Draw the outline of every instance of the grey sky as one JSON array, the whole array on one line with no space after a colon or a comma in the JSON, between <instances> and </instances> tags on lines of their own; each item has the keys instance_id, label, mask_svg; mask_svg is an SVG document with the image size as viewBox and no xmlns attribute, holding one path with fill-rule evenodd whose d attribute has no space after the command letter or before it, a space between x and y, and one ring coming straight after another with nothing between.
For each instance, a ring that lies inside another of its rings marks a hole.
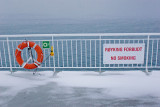
<instances>
[{"instance_id":1,"label":"grey sky","mask_svg":"<svg viewBox=\"0 0 160 107\"><path fill-rule=\"evenodd\" d=\"M79 19L96 18L160 18L160 0L0 0L0 17L8 17L6 16L20 17L22 16L27 18L28 17L50 18L75 18Z\"/></svg>"}]
</instances>

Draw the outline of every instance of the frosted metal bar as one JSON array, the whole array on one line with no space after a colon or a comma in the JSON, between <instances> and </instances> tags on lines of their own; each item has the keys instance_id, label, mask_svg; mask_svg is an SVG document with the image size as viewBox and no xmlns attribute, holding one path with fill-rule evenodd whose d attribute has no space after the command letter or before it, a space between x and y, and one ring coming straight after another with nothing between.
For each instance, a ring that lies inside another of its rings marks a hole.
<instances>
[{"instance_id":1,"label":"frosted metal bar","mask_svg":"<svg viewBox=\"0 0 160 107\"><path fill-rule=\"evenodd\" d=\"M105 68L107 64L104 64L104 66ZM105 39L105 43L106 45L106 41Z\"/></svg>"},{"instance_id":2,"label":"frosted metal bar","mask_svg":"<svg viewBox=\"0 0 160 107\"><path fill-rule=\"evenodd\" d=\"M49 68L50 66L50 52L48 48L48 53L47 58L49 54Z\"/></svg>"},{"instance_id":3,"label":"frosted metal bar","mask_svg":"<svg viewBox=\"0 0 160 107\"><path fill-rule=\"evenodd\" d=\"M54 49L55 49L53 38L53 35L52 37L52 43L54 55L53 58L54 70L55 73L55 53Z\"/></svg>"},{"instance_id":4,"label":"frosted metal bar","mask_svg":"<svg viewBox=\"0 0 160 107\"><path fill-rule=\"evenodd\" d=\"M96 66L96 39L95 41L95 68Z\"/></svg>"},{"instance_id":5,"label":"frosted metal bar","mask_svg":"<svg viewBox=\"0 0 160 107\"><path fill-rule=\"evenodd\" d=\"M105 40L101 40L101 41L102 47L104 43L105 45ZM105 66L107 65L103 64L103 62L101 62L104 68ZM103 49L102 50L103 52Z\"/></svg>"},{"instance_id":6,"label":"frosted metal bar","mask_svg":"<svg viewBox=\"0 0 160 107\"><path fill-rule=\"evenodd\" d=\"M58 68L59 66L59 52L58 43L58 39L57 41L57 49L58 61Z\"/></svg>"},{"instance_id":7,"label":"frosted metal bar","mask_svg":"<svg viewBox=\"0 0 160 107\"><path fill-rule=\"evenodd\" d=\"M18 44L16 40L16 45L18 48ZM19 63L18 66L20 67Z\"/></svg>"},{"instance_id":8,"label":"frosted metal bar","mask_svg":"<svg viewBox=\"0 0 160 107\"><path fill-rule=\"evenodd\" d=\"M1 52L0 50L0 57L1 63L1 67L3 67L2 63L2 59Z\"/></svg>"},{"instance_id":9,"label":"frosted metal bar","mask_svg":"<svg viewBox=\"0 0 160 107\"><path fill-rule=\"evenodd\" d=\"M63 40L61 41L62 43L62 58L63 68L64 66L64 59L63 48Z\"/></svg>"},{"instance_id":10,"label":"frosted metal bar","mask_svg":"<svg viewBox=\"0 0 160 107\"><path fill-rule=\"evenodd\" d=\"M89 39L85 38L87 39L54 39L57 40L64 40L62 41L69 40L98 40L96 39ZM102 39L105 40L120 40L116 38L114 39ZM47 39L45 40L34 40L35 42L38 41L49 41ZM18 41L23 42L23 40L8 40L11 41ZM131 39L133 40L137 40L138 39ZM158 39L160 40L160 38L155 38ZM126 39L126 40L130 40L128 39L130 38ZM139 39L139 40L143 40L143 39ZM146 39L144 39L144 40L148 40ZM0 41L4 41L2 40L0 40ZM149 39L152 40L154 39Z\"/></svg>"},{"instance_id":11,"label":"frosted metal bar","mask_svg":"<svg viewBox=\"0 0 160 107\"><path fill-rule=\"evenodd\" d=\"M77 39L76 41L76 67L78 67L78 63L77 52Z\"/></svg>"},{"instance_id":12,"label":"frosted metal bar","mask_svg":"<svg viewBox=\"0 0 160 107\"><path fill-rule=\"evenodd\" d=\"M91 66L91 39L90 41L90 68Z\"/></svg>"},{"instance_id":13,"label":"frosted metal bar","mask_svg":"<svg viewBox=\"0 0 160 107\"><path fill-rule=\"evenodd\" d=\"M40 47L40 40L38 44L39 44Z\"/></svg>"},{"instance_id":14,"label":"frosted metal bar","mask_svg":"<svg viewBox=\"0 0 160 107\"><path fill-rule=\"evenodd\" d=\"M151 66L152 68L153 57L153 53L154 49L153 51L154 45L154 40L152 40L152 51L151 62Z\"/></svg>"},{"instance_id":15,"label":"frosted metal bar","mask_svg":"<svg viewBox=\"0 0 160 107\"><path fill-rule=\"evenodd\" d=\"M81 67L82 67L82 39L80 43L81 43L80 46L81 44Z\"/></svg>"},{"instance_id":16,"label":"frosted metal bar","mask_svg":"<svg viewBox=\"0 0 160 107\"><path fill-rule=\"evenodd\" d=\"M145 40L143 40L142 43L145 43ZM141 64L141 68L143 65L145 64Z\"/></svg>"},{"instance_id":17,"label":"frosted metal bar","mask_svg":"<svg viewBox=\"0 0 160 107\"><path fill-rule=\"evenodd\" d=\"M76 33L74 34L28 34L14 35L0 35L2 37L34 37L32 36L38 37L36 36L40 37L49 36L49 37L54 36L54 37L67 36L99 36L97 35L106 36L110 36L108 37L115 36L130 36L128 37L132 36L130 37L137 36L142 36L151 35L155 35L160 36L160 33Z\"/></svg>"},{"instance_id":18,"label":"frosted metal bar","mask_svg":"<svg viewBox=\"0 0 160 107\"><path fill-rule=\"evenodd\" d=\"M147 46L147 51L146 55L147 53L146 60L146 72L148 72L148 62L149 50L149 45L150 39L149 41L150 36L148 34Z\"/></svg>"},{"instance_id":19,"label":"frosted metal bar","mask_svg":"<svg viewBox=\"0 0 160 107\"><path fill-rule=\"evenodd\" d=\"M138 40L138 43L140 43L140 40ZM137 64L137 68L138 66L140 64Z\"/></svg>"},{"instance_id":20,"label":"frosted metal bar","mask_svg":"<svg viewBox=\"0 0 160 107\"><path fill-rule=\"evenodd\" d=\"M73 68L75 68L82 69L80 68L85 68L92 69L96 68L96 69L100 67L75 67ZM147 67L150 68L160 68L160 66L156 67ZM52 67L40 67L43 68L54 68ZM74 67L62 67L65 68L72 68ZM125 69L126 71L126 68L130 68L132 67L125 67ZM108 67L101 67L102 68L110 68ZM109 67L113 69L116 67ZM57 68L63 68L61 67L54 67ZM144 67L138 67L139 68L146 68ZM20 68L18 67L12 67L15 68ZM120 68L124 68L124 67L118 67ZM2 67L5 68L9 68L7 67ZM133 68L137 68L137 67L133 67Z\"/></svg>"},{"instance_id":21,"label":"frosted metal bar","mask_svg":"<svg viewBox=\"0 0 160 107\"><path fill-rule=\"evenodd\" d=\"M85 41L85 47L86 59L86 68L87 66L87 45L86 47L87 43L86 45L86 39Z\"/></svg>"},{"instance_id":22,"label":"frosted metal bar","mask_svg":"<svg viewBox=\"0 0 160 107\"><path fill-rule=\"evenodd\" d=\"M5 63L5 67L7 67L6 58L5 49L4 44L4 40L3 42L3 47L4 53Z\"/></svg>"},{"instance_id":23,"label":"frosted metal bar","mask_svg":"<svg viewBox=\"0 0 160 107\"><path fill-rule=\"evenodd\" d=\"M67 56L67 68L68 66L68 41L66 39L66 44Z\"/></svg>"},{"instance_id":24,"label":"frosted metal bar","mask_svg":"<svg viewBox=\"0 0 160 107\"><path fill-rule=\"evenodd\" d=\"M157 42L157 47L156 58L156 62L155 66L157 66L157 62L158 58L157 59L158 55L158 51L159 45L158 47L159 41L158 39Z\"/></svg>"},{"instance_id":25,"label":"frosted metal bar","mask_svg":"<svg viewBox=\"0 0 160 107\"><path fill-rule=\"evenodd\" d=\"M100 61L100 66L99 71L101 74L101 35L100 37L100 59L99 63Z\"/></svg>"},{"instance_id":26,"label":"frosted metal bar","mask_svg":"<svg viewBox=\"0 0 160 107\"><path fill-rule=\"evenodd\" d=\"M37 58L37 54L35 50L35 58Z\"/></svg>"},{"instance_id":27,"label":"frosted metal bar","mask_svg":"<svg viewBox=\"0 0 160 107\"><path fill-rule=\"evenodd\" d=\"M45 56L46 52L45 54L45 48L44 50L44 59L46 59L46 55ZM46 60L45 61L45 68L46 66Z\"/></svg>"},{"instance_id":28,"label":"frosted metal bar","mask_svg":"<svg viewBox=\"0 0 160 107\"><path fill-rule=\"evenodd\" d=\"M26 59L28 59L28 54L27 53L28 51L26 47L25 51L26 49Z\"/></svg>"},{"instance_id":29,"label":"frosted metal bar","mask_svg":"<svg viewBox=\"0 0 160 107\"><path fill-rule=\"evenodd\" d=\"M12 71L12 65L11 58L10 54L11 56L10 50L9 41L8 40L8 36L7 39L8 52L9 56L8 54L9 58L10 67L10 71Z\"/></svg>"},{"instance_id":30,"label":"frosted metal bar","mask_svg":"<svg viewBox=\"0 0 160 107\"><path fill-rule=\"evenodd\" d=\"M37 59L36 55L36 51L34 50L35 57L35 61Z\"/></svg>"},{"instance_id":31,"label":"frosted metal bar","mask_svg":"<svg viewBox=\"0 0 160 107\"><path fill-rule=\"evenodd\" d=\"M72 43L72 39L71 41L71 49L72 61L72 68L73 66L73 54Z\"/></svg>"},{"instance_id":32,"label":"frosted metal bar","mask_svg":"<svg viewBox=\"0 0 160 107\"><path fill-rule=\"evenodd\" d=\"M12 42L12 46L13 52L12 50L13 54L12 52L13 55L14 67L16 67L15 58L15 50L13 44L13 40Z\"/></svg>"},{"instance_id":33,"label":"frosted metal bar","mask_svg":"<svg viewBox=\"0 0 160 107\"><path fill-rule=\"evenodd\" d=\"M40 41L39 40L38 44L41 48L40 44Z\"/></svg>"}]
</instances>

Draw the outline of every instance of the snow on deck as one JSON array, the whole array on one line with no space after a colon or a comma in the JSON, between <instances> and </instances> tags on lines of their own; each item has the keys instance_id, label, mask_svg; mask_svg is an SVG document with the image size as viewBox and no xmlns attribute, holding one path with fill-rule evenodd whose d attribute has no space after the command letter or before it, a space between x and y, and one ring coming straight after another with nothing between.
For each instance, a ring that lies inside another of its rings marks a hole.
<instances>
[{"instance_id":1,"label":"snow on deck","mask_svg":"<svg viewBox=\"0 0 160 107\"><path fill-rule=\"evenodd\" d=\"M121 72L123 71L106 72L99 74L96 72L79 72L67 71L59 72L57 76L53 78L52 73L54 72L49 72L45 71L35 75L34 77L31 72L16 72L11 75L10 72L3 71L5 72L0 72L0 105L6 104L10 102L17 94L27 89L34 88L36 88L36 90L40 89L35 87L43 87L47 85L53 85L54 87L55 83L60 87L66 87L85 88L100 89L102 92L104 98L105 95L109 96L108 95L118 98L132 98L144 96L150 96L155 97L159 99L160 97L160 84L159 86L160 78L160 72L158 71L153 71L151 75L150 76L146 76L143 72L139 71L129 71ZM65 90L67 88L64 88L64 92Z\"/></svg>"}]
</instances>

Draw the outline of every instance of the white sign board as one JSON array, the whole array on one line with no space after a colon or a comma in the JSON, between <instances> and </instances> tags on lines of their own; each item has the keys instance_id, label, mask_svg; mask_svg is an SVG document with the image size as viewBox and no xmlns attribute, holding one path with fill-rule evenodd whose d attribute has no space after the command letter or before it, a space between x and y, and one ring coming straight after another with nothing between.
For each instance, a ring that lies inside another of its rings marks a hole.
<instances>
[{"instance_id":1,"label":"white sign board","mask_svg":"<svg viewBox=\"0 0 160 107\"><path fill-rule=\"evenodd\" d=\"M145 45L146 44L142 43L137 44L139 43L135 44L104 44L103 47L103 64L143 64L144 62L144 57Z\"/></svg>"}]
</instances>

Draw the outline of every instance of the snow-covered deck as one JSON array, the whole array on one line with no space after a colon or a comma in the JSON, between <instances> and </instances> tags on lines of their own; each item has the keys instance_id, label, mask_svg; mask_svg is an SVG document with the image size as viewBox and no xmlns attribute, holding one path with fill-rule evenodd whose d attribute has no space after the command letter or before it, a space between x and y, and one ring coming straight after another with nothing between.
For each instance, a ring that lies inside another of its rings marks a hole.
<instances>
[{"instance_id":1,"label":"snow-covered deck","mask_svg":"<svg viewBox=\"0 0 160 107\"><path fill-rule=\"evenodd\" d=\"M160 106L160 87L159 83L160 79L160 71L154 71L150 76L146 76L145 74L140 71L131 71L121 72L123 71L115 72L106 72L99 74L96 72L76 72L68 71L60 72L57 76L53 78L52 73L54 72L45 71L40 73L33 76L31 72L16 72L12 74L10 72L2 71L0 74L0 106L3 107L39 107L43 106L50 107L50 106L55 107L86 107L91 106L89 107L100 106L129 106Z\"/></svg>"}]
</instances>

